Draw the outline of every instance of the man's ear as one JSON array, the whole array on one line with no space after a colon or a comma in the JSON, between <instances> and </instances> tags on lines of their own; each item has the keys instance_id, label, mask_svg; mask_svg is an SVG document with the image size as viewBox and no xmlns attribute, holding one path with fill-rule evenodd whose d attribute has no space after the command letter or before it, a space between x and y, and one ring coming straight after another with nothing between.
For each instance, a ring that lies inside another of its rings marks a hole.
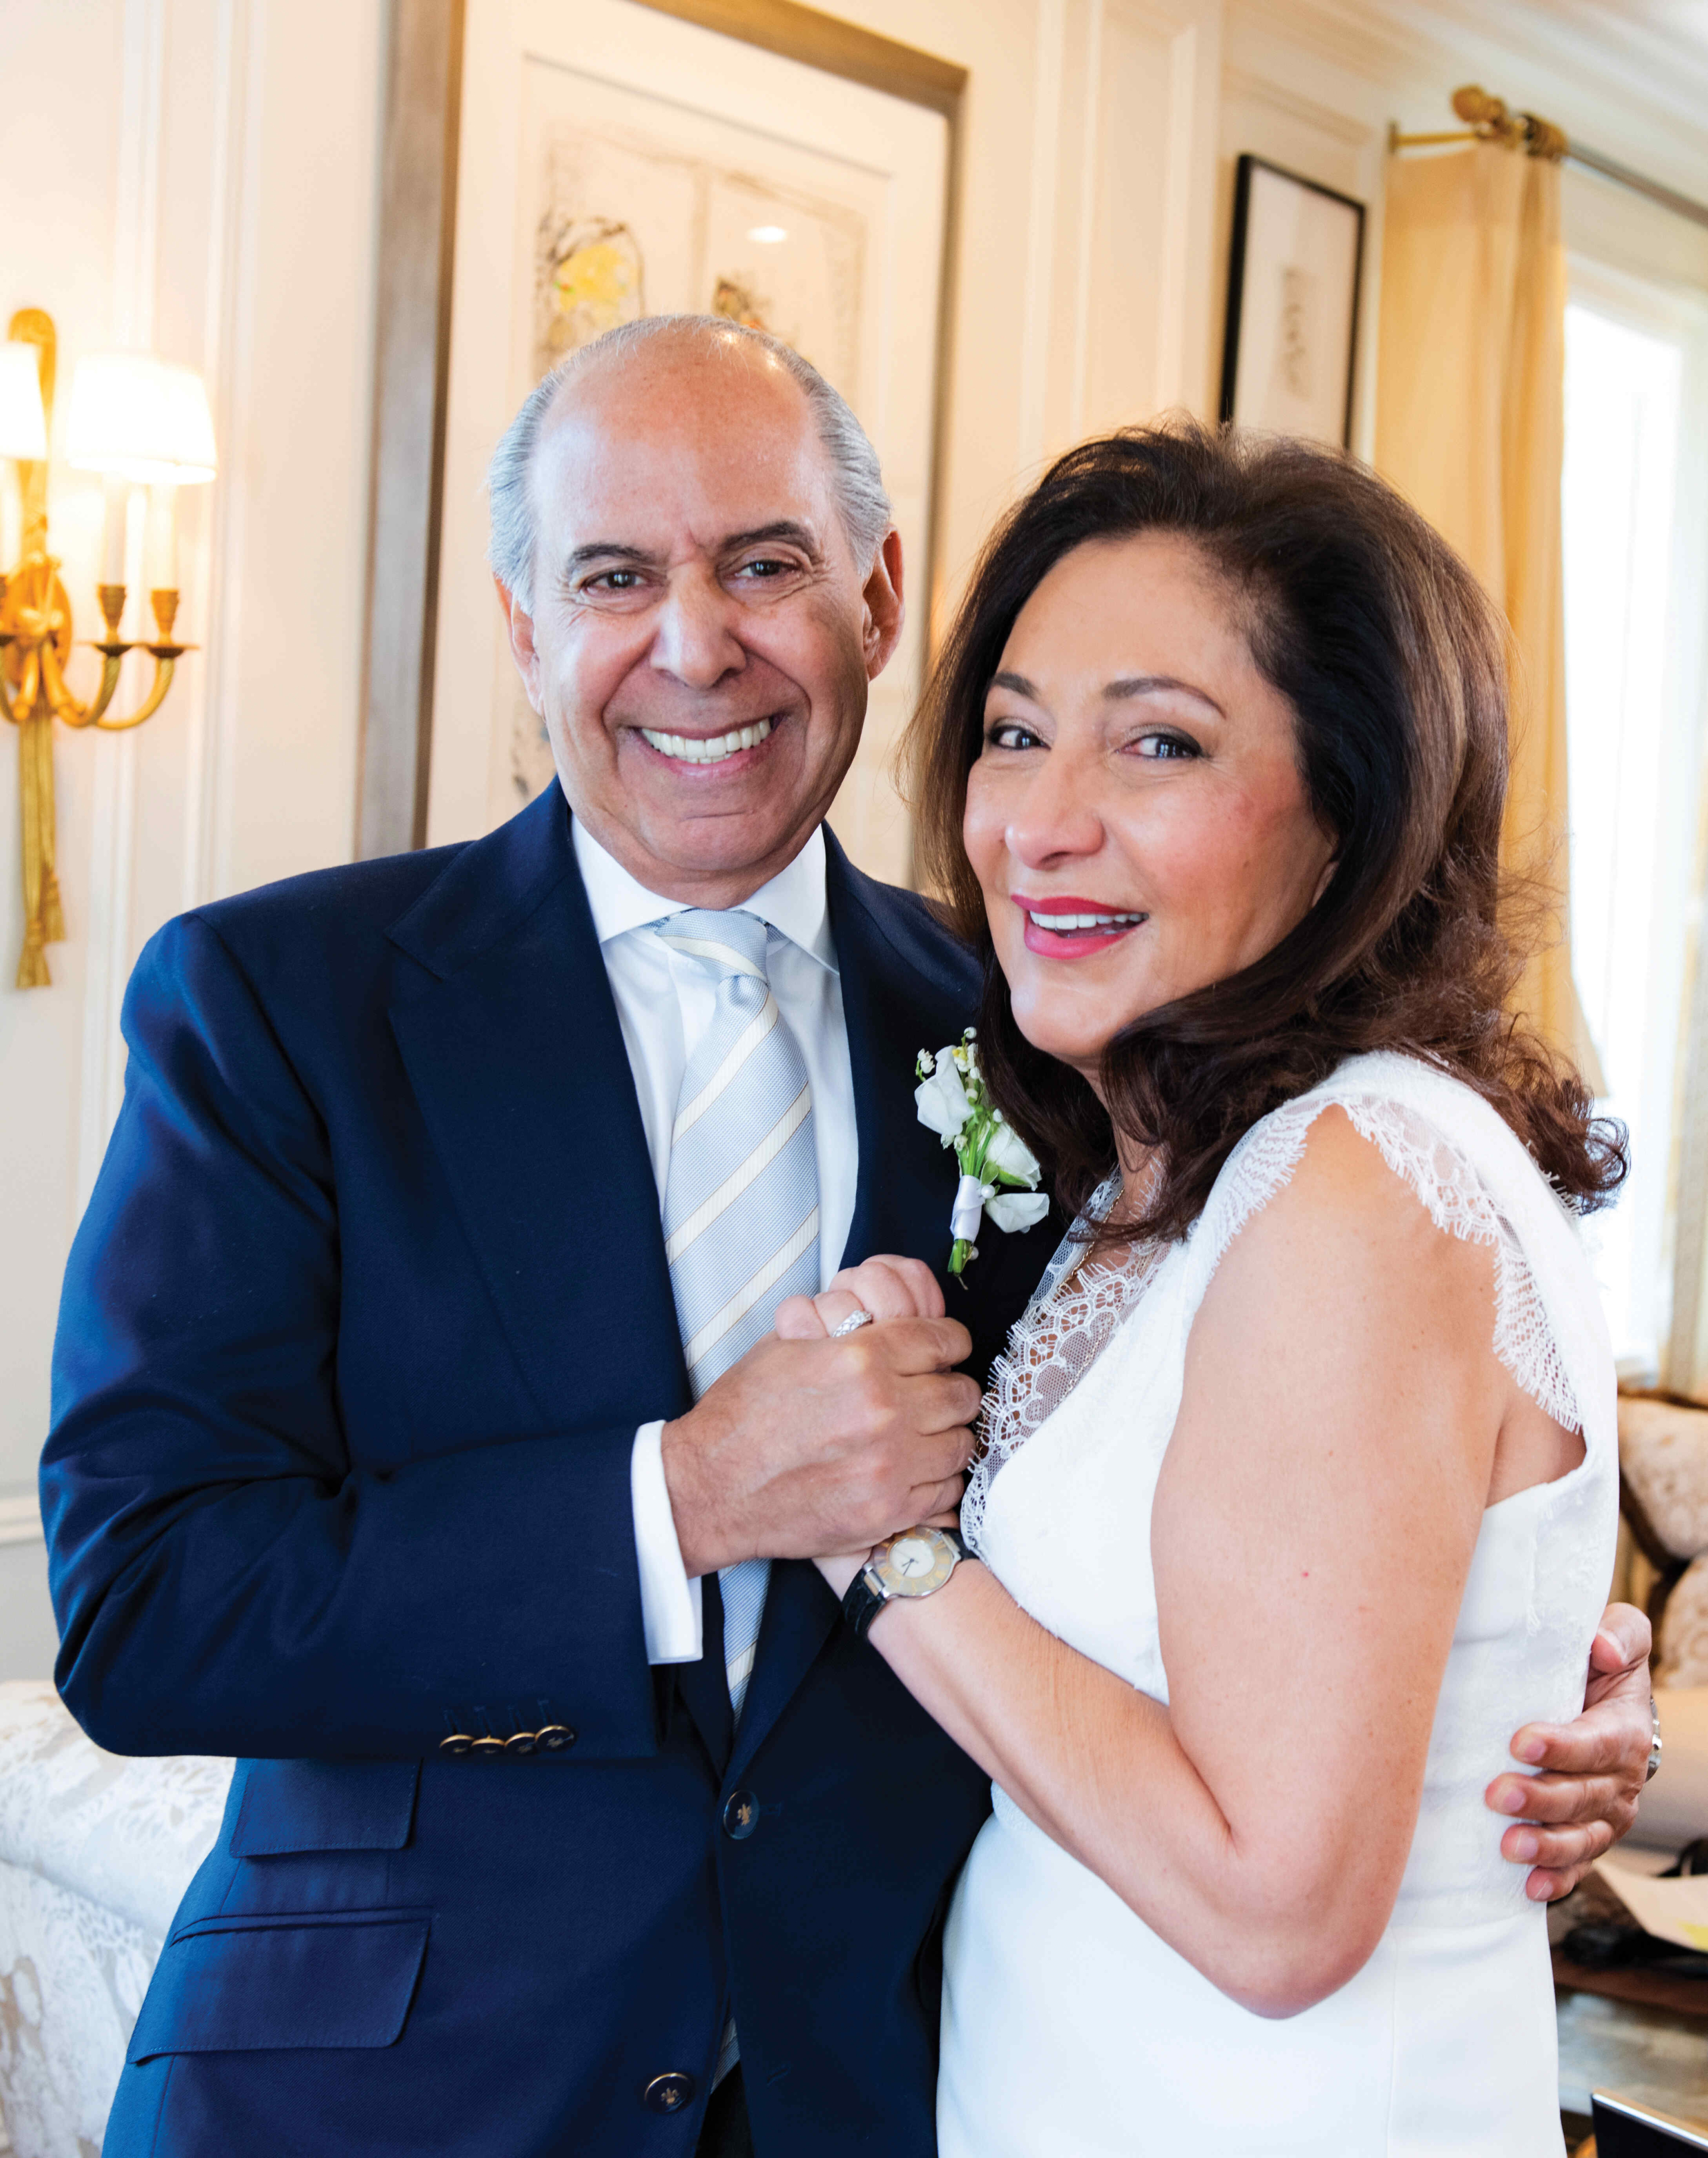
<instances>
[{"instance_id":1,"label":"man's ear","mask_svg":"<svg viewBox=\"0 0 1708 2158\"><path fill-rule=\"evenodd\" d=\"M540 664L534 640L534 622L504 584L494 575L493 582L505 619L509 647L532 709L542 718L545 715L539 684Z\"/></svg>"},{"instance_id":2,"label":"man's ear","mask_svg":"<svg viewBox=\"0 0 1708 2158\"><path fill-rule=\"evenodd\" d=\"M868 680L875 679L893 656L898 644L905 618L903 553L900 533L893 527L885 534L863 591L864 610L863 638Z\"/></svg>"}]
</instances>

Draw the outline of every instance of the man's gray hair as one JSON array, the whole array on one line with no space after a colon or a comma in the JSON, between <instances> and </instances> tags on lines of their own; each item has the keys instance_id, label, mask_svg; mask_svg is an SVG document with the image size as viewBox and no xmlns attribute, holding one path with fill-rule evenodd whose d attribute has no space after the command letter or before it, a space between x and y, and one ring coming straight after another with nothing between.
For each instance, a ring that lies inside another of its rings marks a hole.
<instances>
[{"instance_id":1,"label":"man's gray hair","mask_svg":"<svg viewBox=\"0 0 1708 2158\"><path fill-rule=\"evenodd\" d=\"M621 325L567 356L531 390L493 453L487 479L490 503L489 565L525 613L534 612L533 570L536 537L529 473L545 414L565 384L596 361L620 361L660 338L725 351L735 343L754 345L774 357L803 392L832 468L839 514L861 572L867 570L894 519L875 451L849 404L817 369L781 338L718 316L661 314Z\"/></svg>"}]
</instances>

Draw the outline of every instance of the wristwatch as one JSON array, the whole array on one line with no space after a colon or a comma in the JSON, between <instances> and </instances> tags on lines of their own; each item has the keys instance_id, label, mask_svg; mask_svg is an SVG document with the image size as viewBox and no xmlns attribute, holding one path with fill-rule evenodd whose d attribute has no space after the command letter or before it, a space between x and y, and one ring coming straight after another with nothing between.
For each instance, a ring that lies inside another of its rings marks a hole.
<instances>
[{"instance_id":1,"label":"wristwatch","mask_svg":"<svg viewBox=\"0 0 1708 2158\"><path fill-rule=\"evenodd\" d=\"M892 1599L923 1598L944 1588L958 1563L971 1555L957 1530L916 1525L879 1542L847 1591L842 1603L843 1615L857 1639L864 1637L878 1612Z\"/></svg>"}]
</instances>

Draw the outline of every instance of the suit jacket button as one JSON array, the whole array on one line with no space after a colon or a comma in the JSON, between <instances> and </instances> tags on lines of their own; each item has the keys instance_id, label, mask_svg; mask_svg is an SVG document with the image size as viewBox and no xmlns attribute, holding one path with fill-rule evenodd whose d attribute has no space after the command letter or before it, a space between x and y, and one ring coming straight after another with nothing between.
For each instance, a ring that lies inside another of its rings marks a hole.
<instances>
[{"instance_id":1,"label":"suit jacket button","mask_svg":"<svg viewBox=\"0 0 1708 2158\"><path fill-rule=\"evenodd\" d=\"M746 1790L738 1790L729 1798L723 1810L722 1823L725 1834L735 1840L746 1840L753 1834L757 1826L759 1810L755 1795Z\"/></svg>"},{"instance_id":2,"label":"suit jacket button","mask_svg":"<svg viewBox=\"0 0 1708 2158\"><path fill-rule=\"evenodd\" d=\"M505 1750L505 1742L492 1735L485 1735L474 1739L469 1750L472 1757L477 1759L492 1759L502 1756Z\"/></svg>"},{"instance_id":3,"label":"suit jacket button","mask_svg":"<svg viewBox=\"0 0 1708 2158\"><path fill-rule=\"evenodd\" d=\"M674 2071L660 2074L651 2080L643 2090L642 2102L648 2110L663 2114L676 2114L692 2099L696 2087L694 2078L684 2072Z\"/></svg>"},{"instance_id":4,"label":"suit jacket button","mask_svg":"<svg viewBox=\"0 0 1708 2158\"><path fill-rule=\"evenodd\" d=\"M475 1742L472 1734L455 1733L440 1741L439 1751L448 1756L460 1757L468 1754L472 1750Z\"/></svg>"},{"instance_id":5,"label":"suit jacket button","mask_svg":"<svg viewBox=\"0 0 1708 2158\"><path fill-rule=\"evenodd\" d=\"M536 1751L537 1737L535 1733L526 1732L517 1732L505 1742L503 1750L507 1757L524 1757L533 1754Z\"/></svg>"},{"instance_id":6,"label":"suit jacket button","mask_svg":"<svg viewBox=\"0 0 1708 2158\"><path fill-rule=\"evenodd\" d=\"M535 1735L538 1746L540 1750L553 1752L565 1750L575 1744L576 1734L573 1729L559 1724L548 1724L541 1728Z\"/></svg>"}]
</instances>

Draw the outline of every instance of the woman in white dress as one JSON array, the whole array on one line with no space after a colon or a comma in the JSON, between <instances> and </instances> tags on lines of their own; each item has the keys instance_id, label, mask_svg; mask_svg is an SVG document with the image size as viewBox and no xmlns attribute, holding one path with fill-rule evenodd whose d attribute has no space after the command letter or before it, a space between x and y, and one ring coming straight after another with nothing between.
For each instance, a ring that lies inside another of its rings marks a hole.
<instances>
[{"instance_id":1,"label":"woman in white dress","mask_svg":"<svg viewBox=\"0 0 1708 2158\"><path fill-rule=\"evenodd\" d=\"M1080 1219L998 1373L961 1520L973 1556L937 1593L885 1606L869 1638L903 1682L994 1779L994 1807L957 1887L947 1933L938 2133L942 2158L1557 2154L1561 2148L1545 1914L1500 1851L1484 1800L1523 1718L1574 1713L1613 1557L1617 1488L1614 1366L1576 1225L1623 1175L1623 1134L1592 1118L1587 1090L1502 1011L1514 964L1494 917L1508 720L1502 632L1470 575L1374 475L1328 452L1179 427L1113 436L1063 458L991 543L916 728L917 806L928 865L992 964L977 1045L988 1085ZM833 1326L860 1299L843 1287L779 1325ZM861 1559L820 1562L841 1593Z\"/></svg>"}]
</instances>

